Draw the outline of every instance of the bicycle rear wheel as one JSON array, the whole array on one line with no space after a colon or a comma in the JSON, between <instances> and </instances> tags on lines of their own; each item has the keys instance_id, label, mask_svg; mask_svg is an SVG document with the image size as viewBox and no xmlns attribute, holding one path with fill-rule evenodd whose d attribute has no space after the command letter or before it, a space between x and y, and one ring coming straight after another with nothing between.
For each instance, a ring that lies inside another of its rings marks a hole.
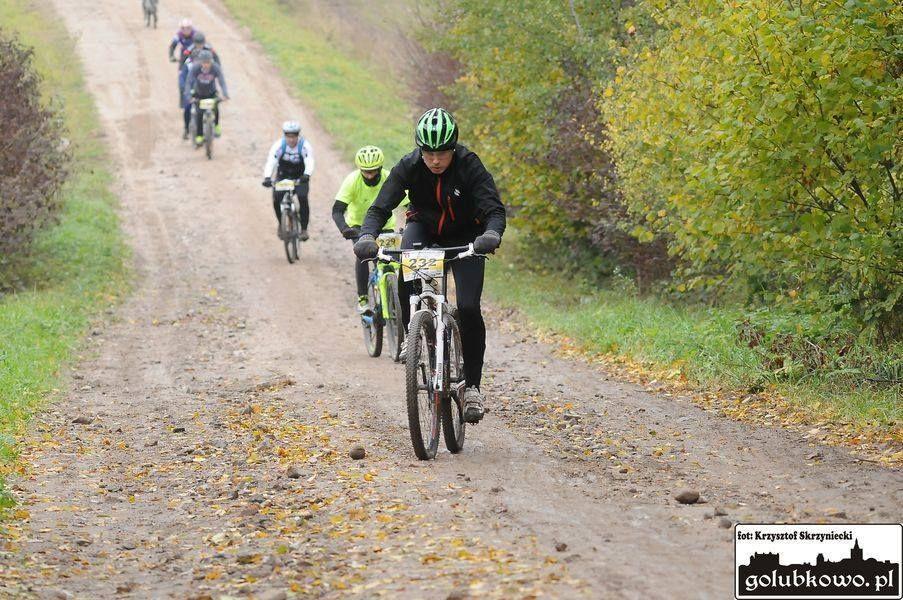
<instances>
[{"instance_id":1,"label":"bicycle rear wheel","mask_svg":"<svg viewBox=\"0 0 903 600\"><path fill-rule=\"evenodd\" d=\"M410 436L415 454L420 460L428 460L435 457L439 441L439 410L437 392L433 390L432 377L435 366L435 330L431 313L423 311L412 316L409 331L406 359L406 396Z\"/></svg>"},{"instance_id":2,"label":"bicycle rear wheel","mask_svg":"<svg viewBox=\"0 0 903 600\"><path fill-rule=\"evenodd\" d=\"M370 357L378 357L381 355L383 342L383 326L381 318L380 293L375 278L370 278L368 285L368 310L361 317L365 344Z\"/></svg>"},{"instance_id":3,"label":"bicycle rear wheel","mask_svg":"<svg viewBox=\"0 0 903 600\"><path fill-rule=\"evenodd\" d=\"M385 276L386 280L387 296L387 314L385 327L387 332L390 358L395 362L399 362L402 343L405 335L404 326L402 319L401 307L398 287L397 274L388 272Z\"/></svg>"},{"instance_id":4,"label":"bicycle rear wheel","mask_svg":"<svg viewBox=\"0 0 903 600\"><path fill-rule=\"evenodd\" d=\"M457 311L444 313L445 331L444 339L446 362L443 376L447 395L442 399L441 414L444 437L447 449L453 454L461 451L464 445L466 424L463 418L463 385L464 381L463 358L460 331L457 319Z\"/></svg>"}]
</instances>

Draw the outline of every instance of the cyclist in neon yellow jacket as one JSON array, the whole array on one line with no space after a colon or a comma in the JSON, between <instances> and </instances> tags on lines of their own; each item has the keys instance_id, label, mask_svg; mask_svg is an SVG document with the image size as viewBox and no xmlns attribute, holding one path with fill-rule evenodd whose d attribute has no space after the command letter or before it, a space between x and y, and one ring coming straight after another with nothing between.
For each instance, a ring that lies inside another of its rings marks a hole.
<instances>
[{"instance_id":1,"label":"cyclist in neon yellow jacket","mask_svg":"<svg viewBox=\"0 0 903 600\"><path fill-rule=\"evenodd\" d=\"M382 150L374 146L365 146L355 154L355 164L358 168L346 176L337 194L332 211L333 220L345 239L356 241L360 235L360 229L368 210L376 198L389 173L383 168L384 158ZM367 286L369 275L369 265L356 257L355 274L359 305L362 309L367 307ZM396 222L393 214L382 228L385 233L395 231ZM401 204L407 205L406 197Z\"/></svg>"}]
</instances>

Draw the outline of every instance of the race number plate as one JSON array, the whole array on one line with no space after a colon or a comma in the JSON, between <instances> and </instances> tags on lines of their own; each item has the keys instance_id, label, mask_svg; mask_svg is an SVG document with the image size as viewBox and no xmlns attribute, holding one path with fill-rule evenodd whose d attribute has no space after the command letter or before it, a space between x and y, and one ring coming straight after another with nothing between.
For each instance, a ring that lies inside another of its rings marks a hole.
<instances>
[{"instance_id":1,"label":"race number plate","mask_svg":"<svg viewBox=\"0 0 903 600\"><path fill-rule=\"evenodd\" d=\"M199 101L199 105L202 110L211 110L215 108L216 104L216 100L212 98L208 98L206 99L202 99Z\"/></svg>"},{"instance_id":2,"label":"race number plate","mask_svg":"<svg viewBox=\"0 0 903 600\"><path fill-rule=\"evenodd\" d=\"M278 191L293 191L296 183L290 179L278 180L274 185L274 188Z\"/></svg>"},{"instance_id":3,"label":"race number plate","mask_svg":"<svg viewBox=\"0 0 903 600\"><path fill-rule=\"evenodd\" d=\"M376 240L379 247L390 250L396 250L400 247L401 239L401 235L394 233L385 233L379 235Z\"/></svg>"},{"instance_id":4,"label":"race number plate","mask_svg":"<svg viewBox=\"0 0 903 600\"><path fill-rule=\"evenodd\" d=\"M443 273L444 251L426 250L411 250L402 253L402 269L404 281L411 281L419 278L424 279L441 277Z\"/></svg>"}]
</instances>

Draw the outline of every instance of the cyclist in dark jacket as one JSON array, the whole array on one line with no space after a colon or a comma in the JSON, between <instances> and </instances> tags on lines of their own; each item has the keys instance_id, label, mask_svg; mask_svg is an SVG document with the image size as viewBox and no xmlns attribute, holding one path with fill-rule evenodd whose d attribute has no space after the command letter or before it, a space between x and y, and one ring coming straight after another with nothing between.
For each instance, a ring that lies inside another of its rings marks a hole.
<instances>
[{"instance_id":1,"label":"cyclist in dark jacket","mask_svg":"<svg viewBox=\"0 0 903 600\"><path fill-rule=\"evenodd\" d=\"M477 155L458 143L458 128L451 114L440 107L424 112L417 124L414 138L418 148L401 159L392 169L378 196L368 211L354 252L361 258L370 258L378 254L375 238L407 192L410 202L401 248L414 248L415 244L447 246L465 245L473 242L476 252L483 254L494 251L500 244L506 223L506 212L493 179ZM457 305L460 320L465 377L464 416L468 422L477 423L484 415L483 396L480 390L485 344L485 327L480 306L484 275L484 261L478 257L454 262L452 268L456 287ZM401 301L404 322L408 324L410 308L408 301ZM400 292L405 299L412 292L410 283L402 283Z\"/></svg>"},{"instance_id":2,"label":"cyclist in dark jacket","mask_svg":"<svg viewBox=\"0 0 903 600\"><path fill-rule=\"evenodd\" d=\"M192 45L182 51L181 56L180 74L179 75L181 93L184 94L184 90L181 90L187 80L188 74L191 67L203 50L209 50L213 57L214 63L221 66L221 62L217 53L206 41L205 35L201 32L197 31L194 36ZM185 102L182 97L183 107L183 140L188 138L191 103Z\"/></svg>"},{"instance_id":3,"label":"cyclist in dark jacket","mask_svg":"<svg viewBox=\"0 0 903 600\"><path fill-rule=\"evenodd\" d=\"M229 94L221 67L214 62L212 53L208 50L202 50L188 72L184 93L185 102L191 102L197 99L217 98L217 82L223 94L223 100L229 100ZM197 110L195 143L199 145L204 141L201 134L203 113ZM215 134L218 138L221 134L219 105L214 109L215 121Z\"/></svg>"}]
</instances>

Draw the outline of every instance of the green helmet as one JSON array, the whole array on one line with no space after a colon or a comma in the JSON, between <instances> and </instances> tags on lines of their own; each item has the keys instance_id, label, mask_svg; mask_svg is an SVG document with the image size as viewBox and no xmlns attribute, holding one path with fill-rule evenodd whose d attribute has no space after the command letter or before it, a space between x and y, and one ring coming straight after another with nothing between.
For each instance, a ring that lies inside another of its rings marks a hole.
<instances>
[{"instance_id":1,"label":"green helmet","mask_svg":"<svg viewBox=\"0 0 903 600\"><path fill-rule=\"evenodd\" d=\"M415 131L415 144L423 150L432 151L440 151L453 149L458 139L458 127L452 115L443 108L434 108L426 111L419 119Z\"/></svg>"},{"instance_id":2,"label":"green helmet","mask_svg":"<svg viewBox=\"0 0 903 600\"><path fill-rule=\"evenodd\" d=\"M382 167L384 163L384 156L382 150L375 146L369 145L361 148L355 155L355 164L359 169L368 170L373 170Z\"/></svg>"}]
</instances>

